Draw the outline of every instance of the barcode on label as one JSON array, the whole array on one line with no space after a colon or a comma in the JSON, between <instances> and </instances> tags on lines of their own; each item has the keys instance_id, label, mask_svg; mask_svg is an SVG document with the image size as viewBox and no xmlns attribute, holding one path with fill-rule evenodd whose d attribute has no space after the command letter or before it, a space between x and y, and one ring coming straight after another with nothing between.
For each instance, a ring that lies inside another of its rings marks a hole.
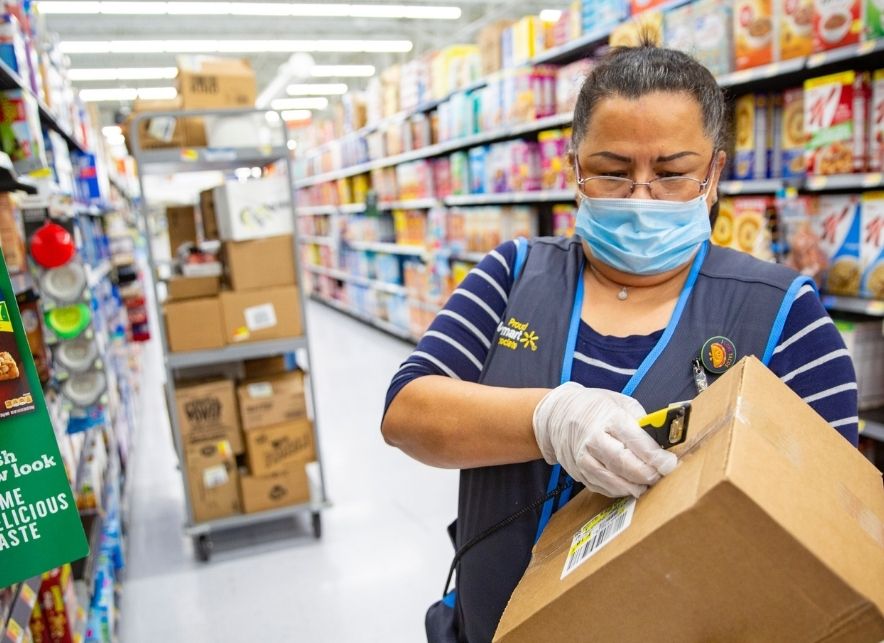
<instances>
[{"instance_id":1,"label":"barcode on label","mask_svg":"<svg viewBox=\"0 0 884 643\"><path fill-rule=\"evenodd\" d=\"M277 325L277 318L273 304L265 304L244 309L244 316L247 328L253 332L271 328Z\"/></svg>"},{"instance_id":2,"label":"barcode on label","mask_svg":"<svg viewBox=\"0 0 884 643\"><path fill-rule=\"evenodd\" d=\"M595 516L580 529L574 536L561 577L563 579L627 528L631 523L636 502L634 498L622 498Z\"/></svg>"},{"instance_id":3,"label":"barcode on label","mask_svg":"<svg viewBox=\"0 0 884 643\"><path fill-rule=\"evenodd\" d=\"M226 465L220 464L208 468L203 471L203 484L206 489L212 489L226 484L230 479L225 466Z\"/></svg>"}]
</instances>

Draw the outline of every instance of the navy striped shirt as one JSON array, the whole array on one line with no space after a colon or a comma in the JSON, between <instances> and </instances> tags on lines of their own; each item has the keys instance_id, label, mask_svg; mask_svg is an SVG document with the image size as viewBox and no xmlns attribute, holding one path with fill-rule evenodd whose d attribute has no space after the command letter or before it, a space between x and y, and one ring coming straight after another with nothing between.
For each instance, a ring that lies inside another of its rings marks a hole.
<instances>
[{"instance_id":1,"label":"navy striped shirt","mask_svg":"<svg viewBox=\"0 0 884 643\"><path fill-rule=\"evenodd\" d=\"M466 277L437 316L412 353L394 376L387 394L385 409L403 387L416 378L427 375L443 375L464 381L477 382L498 324L504 313L512 286L517 244L511 241L503 244L488 254ZM853 365L842 338L811 286L804 286L797 294L768 367L833 427L855 446L858 441L857 386ZM571 379L587 387L621 391L661 337L663 330L644 336L615 337L600 335L582 321L579 329Z\"/></svg>"}]
</instances>

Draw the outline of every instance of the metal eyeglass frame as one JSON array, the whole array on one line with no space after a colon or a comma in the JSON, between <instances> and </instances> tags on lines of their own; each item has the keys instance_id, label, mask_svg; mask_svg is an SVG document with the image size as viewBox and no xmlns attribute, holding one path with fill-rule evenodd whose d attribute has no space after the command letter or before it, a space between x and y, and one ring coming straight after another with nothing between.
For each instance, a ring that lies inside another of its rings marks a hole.
<instances>
[{"instance_id":1,"label":"metal eyeglass frame","mask_svg":"<svg viewBox=\"0 0 884 643\"><path fill-rule=\"evenodd\" d=\"M696 182L698 186L698 194L695 198L705 195L705 191L711 181L718 150L714 150L706 175L705 179L702 181L693 177L684 176L676 177L661 177L655 178L647 182L638 182L625 178L603 175L593 176L581 178L579 162L575 157L575 168L576 182L579 194L583 197L588 198L592 198L584 192L583 187L587 182L596 179L604 179L621 182L624 184L630 183L630 188L627 194L622 197L603 197L606 198L630 198L634 192L636 186L645 186L648 190L649 194L653 200L666 200L654 197L652 183L657 183L675 180L688 180Z\"/></svg>"}]
</instances>

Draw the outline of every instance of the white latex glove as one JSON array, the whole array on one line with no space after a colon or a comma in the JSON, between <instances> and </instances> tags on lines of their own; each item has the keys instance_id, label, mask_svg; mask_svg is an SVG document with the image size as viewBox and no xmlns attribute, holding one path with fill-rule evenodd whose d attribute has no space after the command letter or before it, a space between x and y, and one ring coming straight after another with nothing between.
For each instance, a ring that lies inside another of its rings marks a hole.
<instances>
[{"instance_id":1,"label":"white latex glove","mask_svg":"<svg viewBox=\"0 0 884 643\"><path fill-rule=\"evenodd\" d=\"M659 446L639 425L637 420L647 414L641 404L632 398L616 392L594 388L587 388L570 381L550 391L534 409L533 426L538 445L546 462L550 464L559 463L569 475L592 491L611 497L633 496L637 498L661 478L674 470L677 464L677 457Z\"/></svg>"}]
</instances>

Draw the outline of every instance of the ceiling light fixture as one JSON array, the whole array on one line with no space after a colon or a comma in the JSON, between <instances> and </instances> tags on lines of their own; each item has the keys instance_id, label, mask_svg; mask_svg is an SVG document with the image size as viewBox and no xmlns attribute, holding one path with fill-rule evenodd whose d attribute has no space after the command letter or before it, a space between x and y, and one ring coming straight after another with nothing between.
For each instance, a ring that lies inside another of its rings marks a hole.
<instances>
[{"instance_id":1,"label":"ceiling light fixture","mask_svg":"<svg viewBox=\"0 0 884 643\"><path fill-rule=\"evenodd\" d=\"M298 109L293 110L287 110L282 112L282 117L284 121L301 121L308 120L312 117L312 113L310 110Z\"/></svg>"},{"instance_id":2,"label":"ceiling light fixture","mask_svg":"<svg viewBox=\"0 0 884 643\"><path fill-rule=\"evenodd\" d=\"M346 94L348 90L348 86L343 83L296 83L294 84L289 84L286 89L286 93L290 96L323 96L342 95Z\"/></svg>"},{"instance_id":3,"label":"ceiling light fixture","mask_svg":"<svg viewBox=\"0 0 884 643\"><path fill-rule=\"evenodd\" d=\"M175 79L178 71L176 67L145 67L141 68L91 68L71 69L68 73L69 78L74 82L91 81L136 80Z\"/></svg>"},{"instance_id":4,"label":"ceiling light fixture","mask_svg":"<svg viewBox=\"0 0 884 643\"><path fill-rule=\"evenodd\" d=\"M303 98L285 98L273 100L270 105L272 109L281 111L296 110L321 110L327 108L329 103L328 99L324 97L307 97Z\"/></svg>"},{"instance_id":5,"label":"ceiling light fixture","mask_svg":"<svg viewBox=\"0 0 884 643\"><path fill-rule=\"evenodd\" d=\"M154 87L152 88L117 88L95 89L84 89L79 92L81 99L85 102L108 102L112 101L129 102L139 99L146 100L169 100L174 99L177 95L177 90L173 87Z\"/></svg>"},{"instance_id":6,"label":"ceiling light fixture","mask_svg":"<svg viewBox=\"0 0 884 643\"><path fill-rule=\"evenodd\" d=\"M313 65L309 71L310 75L315 78L335 78L358 77L367 78L375 75L377 69L372 65Z\"/></svg>"},{"instance_id":7,"label":"ceiling light fixture","mask_svg":"<svg viewBox=\"0 0 884 643\"><path fill-rule=\"evenodd\" d=\"M40 1L39 6L41 14L112 15L220 15L276 17L348 17L429 20L458 20L463 11L457 6L316 3L246 2L218 2L96 1Z\"/></svg>"},{"instance_id":8,"label":"ceiling light fixture","mask_svg":"<svg viewBox=\"0 0 884 643\"><path fill-rule=\"evenodd\" d=\"M328 40L124 40L102 41L65 41L60 44L60 50L66 54L115 54L186 53L258 53L281 52L376 53L406 53L412 50L414 44L408 40L358 40L330 39Z\"/></svg>"}]
</instances>

